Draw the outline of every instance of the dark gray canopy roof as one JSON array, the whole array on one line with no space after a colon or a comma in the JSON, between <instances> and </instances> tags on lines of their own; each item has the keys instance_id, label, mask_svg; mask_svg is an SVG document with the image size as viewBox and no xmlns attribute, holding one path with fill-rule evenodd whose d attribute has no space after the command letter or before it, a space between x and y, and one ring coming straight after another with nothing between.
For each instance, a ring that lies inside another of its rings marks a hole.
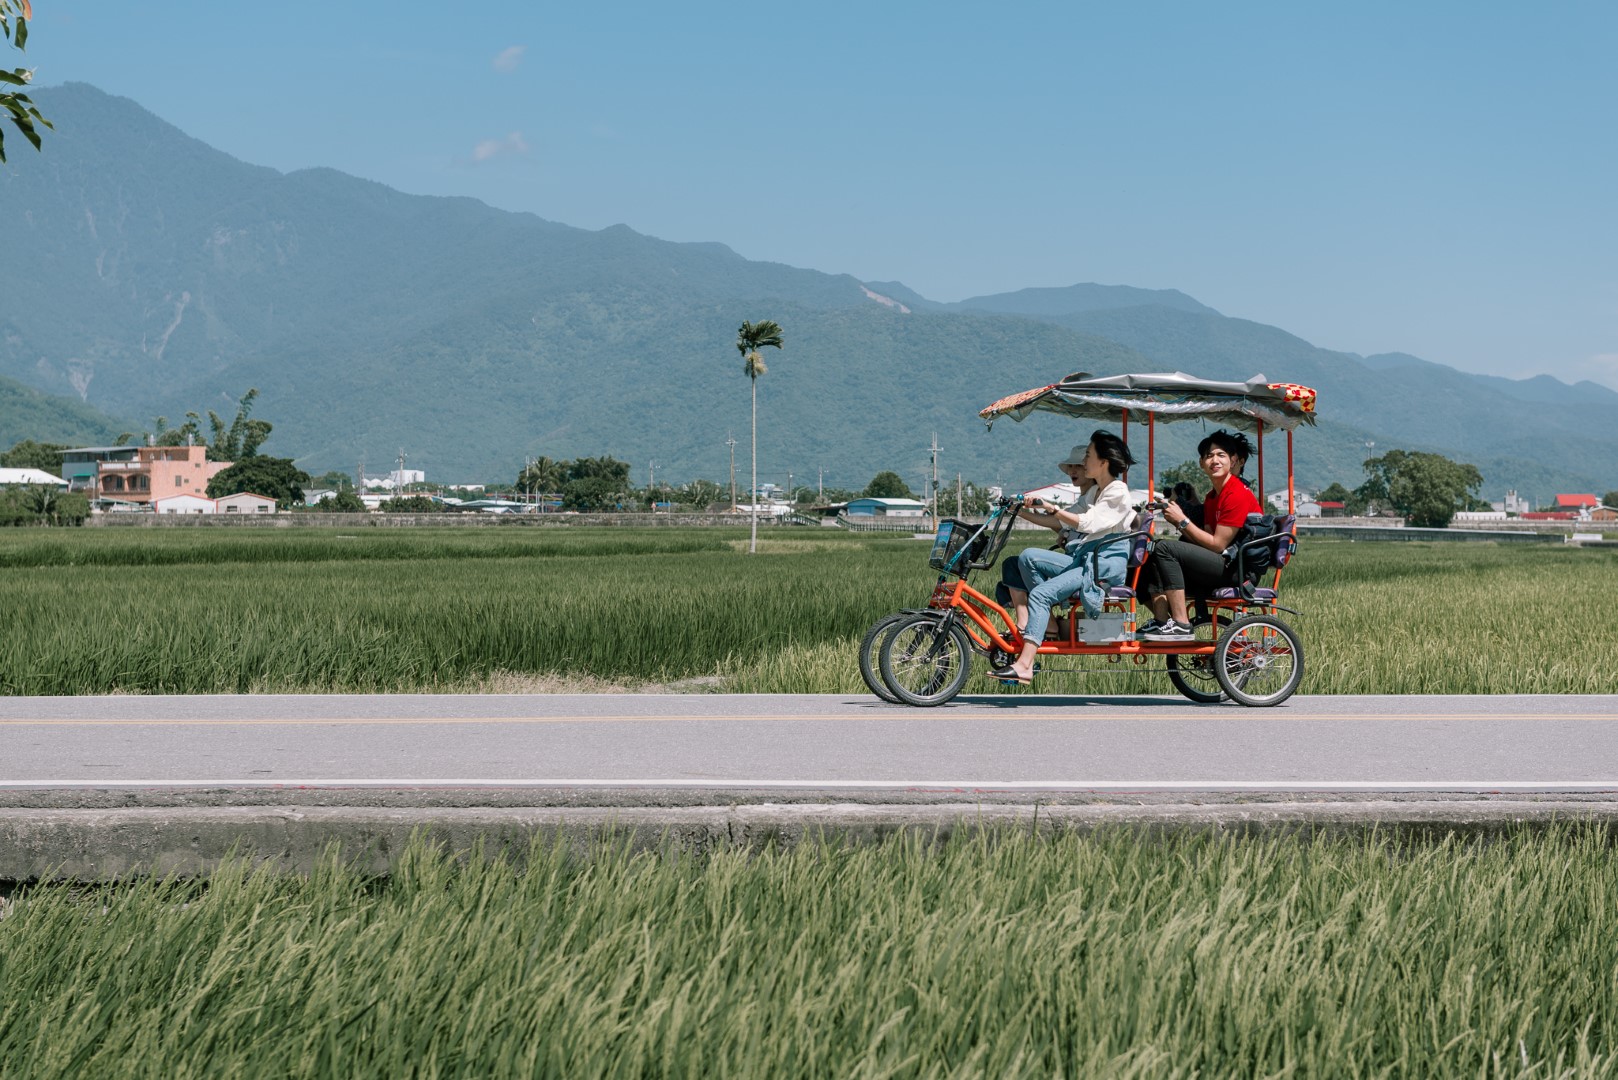
<instances>
[{"instance_id":1,"label":"dark gray canopy roof","mask_svg":"<svg viewBox=\"0 0 1618 1080\"><path fill-rule=\"evenodd\" d=\"M979 413L990 425L1003 414L1019 422L1035 410L1050 411L1077 418L1117 422L1128 412L1129 418L1143 422L1150 413L1159 422L1201 418L1245 430L1256 430L1260 422L1268 429L1292 430L1302 423L1314 424L1315 391L1290 383L1272 383L1260 373L1243 382L1223 382L1200 379L1185 373L1129 374L1095 377L1080 371L1054 384L1015 394L991 404Z\"/></svg>"}]
</instances>

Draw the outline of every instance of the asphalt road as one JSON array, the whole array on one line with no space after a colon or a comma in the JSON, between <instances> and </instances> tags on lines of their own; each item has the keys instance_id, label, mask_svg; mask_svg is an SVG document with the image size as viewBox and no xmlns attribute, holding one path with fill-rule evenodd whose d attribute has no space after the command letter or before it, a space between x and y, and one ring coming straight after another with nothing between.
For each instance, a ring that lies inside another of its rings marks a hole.
<instances>
[{"instance_id":1,"label":"asphalt road","mask_svg":"<svg viewBox=\"0 0 1618 1080\"><path fill-rule=\"evenodd\" d=\"M1618 792L1618 696L1295 697L1280 708L1196 707L1176 698L968 696L935 710L891 706L863 696L738 695L368 696L9 697L0 700L0 790L346 787L389 789L454 788L868 789L872 790L1081 791Z\"/></svg>"}]
</instances>

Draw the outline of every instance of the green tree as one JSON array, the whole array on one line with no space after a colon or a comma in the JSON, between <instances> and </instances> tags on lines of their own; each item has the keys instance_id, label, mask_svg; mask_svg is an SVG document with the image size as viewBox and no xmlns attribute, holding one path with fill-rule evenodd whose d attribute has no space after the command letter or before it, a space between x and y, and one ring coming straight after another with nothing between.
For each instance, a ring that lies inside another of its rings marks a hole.
<instances>
[{"instance_id":1,"label":"green tree","mask_svg":"<svg viewBox=\"0 0 1618 1080\"><path fill-rule=\"evenodd\" d=\"M238 412L228 426L218 414L210 410L207 414L212 434L212 441L205 441L202 436L200 415L194 411L187 411L186 422L177 428L169 428L166 416L155 417L152 431L139 433L141 441L147 445L164 446L177 446L203 442L206 446L206 458L211 461L235 462L254 456L274 427L269 422L250 418L252 406L259 392L256 388L248 390L238 402ZM117 443L122 446L136 437L136 433L125 432L119 435Z\"/></svg>"},{"instance_id":2,"label":"green tree","mask_svg":"<svg viewBox=\"0 0 1618 1080\"><path fill-rule=\"evenodd\" d=\"M217 414L210 410L208 416L213 437L208 447L209 460L235 462L254 457L258 449L271 433L272 426L269 422L250 418L253 404L260 391L251 387L239 400L237 413L228 427ZM194 420L195 414L187 413Z\"/></svg>"},{"instance_id":3,"label":"green tree","mask_svg":"<svg viewBox=\"0 0 1618 1080\"><path fill-rule=\"evenodd\" d=\"M567 464L566 478L569 483L590 479L601 479L616 485L619 491L627 491L629 487L630 464L626 462L620 461L610 456L596 458L582 457Z\"/></svg>"},{"instance_id":4,"label":"green tree","mask_svg":"<svg viewBox=\"0 0 1618 1080\"><path fill-rule=\"evenodd\" d=\"M1172 493L1176 483L1187 483L1200 495L1209 489L1210 483L1207 475L1196 461L1188 460L1163 471L1160 475L1159 492Z\"/></svg>"},{"instance_id":5,"label":"green tree","mask_svg":"<svg viewBox=\"0 0 1618 1080\"><path fill-rule=\"evenodd\" d=\"M572 462L566 461L556 461L546 456L542 456L524 466L517 476L516 489L529 495L559 493L569 478Z\"/></svg>"},{"instance_id":6,"label":"green tree","mask_svg":"<svg viewBox=\"0 0 1618 1080\"><path fill-rule=\"evenodd\" d=\"M0 69L0 119L7 118L36 150L41 149L41 140L36 127L52 128L52 124L42 116L26 94L8 88L25 87L32 81L32 69L17 68L10 70ZM0 32L11 46L20 52L25 50L29 34L28 20L32 18L30 0L0 0ZM0 126L0 163L5 162L4 129Z\"/></svg>"},{"instance_id":7,"label":"green tree","mask_svg":"<svg viewBox=\"0 0 1618 1080\"><path fill-rule=\"evenodd\" d=\"M445 511L445 505L424 494L412 494L395 497L382 502L380 508L384 512L411 513L441 513Z\"/></svg>"},{"instance_id":8,"label":"green tree","mask_svg":"<svg viewBox=\"0 0 1618 1080\"><path fill-rule=\"evenodd\" d=\"M898 498L915 499L914 495L899 474L891 471L883 471L876 474L859 497L866 498Z\"/></svg>"},{"instance_id":9,"label":"green tree","mask_svg":"<svg viewBox=\"0 0 1618 1080\"><path fill-rule=\"evenodd\" d=\"M0 467L11 468L32 468L41 470L60 477L63 463L61 451L69 449L66 445L41 443L30 440L22 440L14 445L10 450L0 454Z\"/></svg>"},{"instance_id":10,"label":"green tree","mask_svg":"<svg viewBox=\"0 0 1618 1080\"><path fill-rule=\"evenodd\" d=\"M713 504L721 502L724 497L724 489L717 483L704 479L695 479L675 489L674 497L677 502L694 508L703 509Z\"/></svg>"},{"instance_id":11,"label":"green tree","mask_svg":"<svg viewBox=\"0 0 1618 1080\"><path fill-rule=\"evenodd\" d=\"M53 485L31 485L24 490L23 505L47 524L52 523L56 513L61 493Z\"/></svg>"},{"instance_id":12,"label":"green tree","mask_svg":"<svg viewBox=\"0 0 1618 1080\"><path fill-rule=\"evenodd\" d=\"M963 489L962 508L963 514L978 516L987 514L990 508L990 496L987 487L972 483L966 483Z\"/></svg>"},{"instance_id":13,"label":"green tree","mask_svg":"<svg viewBox=\"0 0 1618 1080\"><path fill-rule=\"evenodd\" d=\"M1602 504L1607 507L1618 509L1618 491L1609 491L1602 496Z\"/></svg>"},{"instance_id":14,"label":"green tree","mask_svg":"<svg viewBox=\"0 0 1618 1080\"><path fill-rule=\"evenodd\" d=\"M352 488L338 490L336 494L323 496L311 509L318 512L330 512L359 513L367 511L367 507Z\"/></svg>"},{"instance_id":15,"label":"green tree","mask_svg":"<svg viewBox=\"0 0 1618 1080\"><path fill-rule=\"evenodd\" d=\"M88 516L90 509L88 500L83 494L62 492L53 486L39 486L0 488L0 526L17 525L81 525Z\"/></svg>"},{"instance_id":16,"label":"green tree","mask_svg":"<svg viewBox=\"0 0 1618 1080\"><path fill-rule=\"evenodd\" d=\"M236 493L246 492L274 498L278 506L284 509L304 500L303 488L311 482L308 474L299 469L291 459L254 455L235 463L215 475L208 484L207 495L213 499Z\"/></svg>"},{"instance_id":17,"label":"green tree","mask_svg":"<svg viewBox=\"0 0 1618 1080\"><path fill-rule=\"evenodd\" d=\"M608 456L597 457L582 457L566 463L566 479L561 488L563 509L591 512L617 511L628 495L630 464Z\"/></svg>"},{"instance_id":18,"label":"green tree","mask_svg":"<svg viewBox=\"0 0 1618 1080\"><path fill-rule=\"evenodd\" d=\"M1340 483L1335 482L1317 494L1317 501L1340 502L1346 504L1351 500L1353 493Z\"/></svg>"},{"instance_id":19,"label":"green tree","mask_svg":"<svg viewBox=\"0 0 1618 1080\"><path fill-rule=\"evenodd\" d=\"M752 478L749 501L752 507L749 554L756 553L758 485L757 478L757 379L767 371L760 350L765 347L782 348L784 343L782 328L773 320L763 320L756 324L745 320L738 331L736 346L744 359L744 373L749 376L751 385L752 447Z\"/></svg>"},{"instance_id":20,"label":"green tree","mask_svg":"<svg viewBox=\"0 0 1618 1080\"><path fill-rule=\"evenodd\" d=\"M187 422L178 428L169 428L166 416L158 416L154 418L152 431L138 433L141 444L153 446L179 446L200 440L201 436L199 417L195 412L187 412ZM137 433L123 432L117 438L117 445L124 445L136 437Z\"/></svg>"},{"instance_id":21,"label":"green tree","mask_svg":"<svg viewBox=\"0 0 1618 1080\"><path fill-rule=\"evenodd\" d=\"M337 492L352 491L355 485L353 477L345 472L335 470L331 470L314 479L312 483L316 488L326 488Z\"/></svg>"},{"instance_id":22,"label":"green tree","mask_svg":"<svg viewBox=\"0 0 1618 1080\"><path fill-rule=\"evenodd\" d=\"M616 510L627 489L627 483L620 483L606 476L594 475L571 480L565 485L562 492L564 509L591 512Z\"/></svg>"},{"instance_id":23,"label":"green tree","mask_svg":"<svg viewBox=\"0 0 1618 1080\"><path fill-rule=\"evenodd\" d=\"M1484 480L1475 466L1456 462L1437 454L1394 450L1365 462L1368 481L1359 490L1385 491L1385 498L1413 527L1447 527L1458 509L1470 503Z\"/></svg>"}]
</instances>

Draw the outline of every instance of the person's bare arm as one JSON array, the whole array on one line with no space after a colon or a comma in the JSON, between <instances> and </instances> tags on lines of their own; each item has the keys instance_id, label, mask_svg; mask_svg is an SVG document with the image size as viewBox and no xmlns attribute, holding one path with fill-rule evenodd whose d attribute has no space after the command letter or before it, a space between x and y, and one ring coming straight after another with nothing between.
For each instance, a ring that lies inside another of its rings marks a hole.
<instances>
[{"instance_id":1,"label":"person's bare arm","mask_svg":"<svg viewBox=\"0 0 1618 1080\"><path fill-rule=\"evenodd\" d=\"M1062 527L1061 523L1055 514L1023 508L1018 510L1017 514L1020 518L1059 532Z\"/></svg>"},{"instance_id":2,"label":"person's bare arm","mask_svg":"<svg viewBox=\"0 0 1618 1080\"><path fill-rule=\"evenodd\" d=\"M1045 500L1039 500L1035 505L1039 508L1026 518L1060 533L1063 528L1075 527L1078 523L1079 515Z\"/></svg>"},{"instance_id":3,"label":"person's bare arm","mask_svg":"<svg viewBox=\"0 0 1618 1080\"><path fill-rule=\"evenodd\" d=\"M1164 510L1164 518L1181 529L1182 539L1215 552L1222 553L1232 542L1238 530L1236 525L1218 525L1212 531L1191 522L1183 510L1176 504L1170 501Z\"/></svg>"}]
</instances>

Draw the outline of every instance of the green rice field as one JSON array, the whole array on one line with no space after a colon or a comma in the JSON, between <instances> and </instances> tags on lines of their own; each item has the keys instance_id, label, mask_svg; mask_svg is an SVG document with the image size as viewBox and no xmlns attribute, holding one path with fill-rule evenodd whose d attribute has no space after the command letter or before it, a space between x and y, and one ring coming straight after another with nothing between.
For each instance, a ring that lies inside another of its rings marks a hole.
<instances>
[{"instance_id":1,"label":"green rice field","mask_svg":"<svg viewBox=\"0 0 1618 1080\"><path fill-rule=\"evenodd\" d=\"M863 692L855 660L859 636L880 615L924 604L934 581L924 541L806 529L769 530L752 558L741 530L532 528L444 529L105 529L0 530L0 694L463 691L480 690L651 688L753 692ZM1311 541L1307 536L1282 585L1308 658L1302 693L1618 693L1618 628L1607 598L1618 594L1618 551L1559 546ZM1034 689L1077 694L1173 693L1164 675L1095 662L1096 672L1045 671ZM979 674L968 692L1001 692ZM974 579L988 592L993 573Z\"/></svg>"},{"instance_id":2,"label":"green rice field","mask_svg":"<svg viewBox=\"0 0 1618 1080\"><path fill-rule=\"evenodd\" d=\"M417 839L390 879L367 878L332 858L307 878L230 864L204 882L141 880L106 886L37 884L0 901L0 1074L11 1080L81 1077L1078 1077L1604 1077L1618 1073L1618 868L1606 827L1567 825L1482 840L1211 835L959 833L941 843L914 832L861 848L808 842L786 850L661 853L610 842L582 852L538 844L523 859L453 858Z\"/></svg>"}]
</instances>

